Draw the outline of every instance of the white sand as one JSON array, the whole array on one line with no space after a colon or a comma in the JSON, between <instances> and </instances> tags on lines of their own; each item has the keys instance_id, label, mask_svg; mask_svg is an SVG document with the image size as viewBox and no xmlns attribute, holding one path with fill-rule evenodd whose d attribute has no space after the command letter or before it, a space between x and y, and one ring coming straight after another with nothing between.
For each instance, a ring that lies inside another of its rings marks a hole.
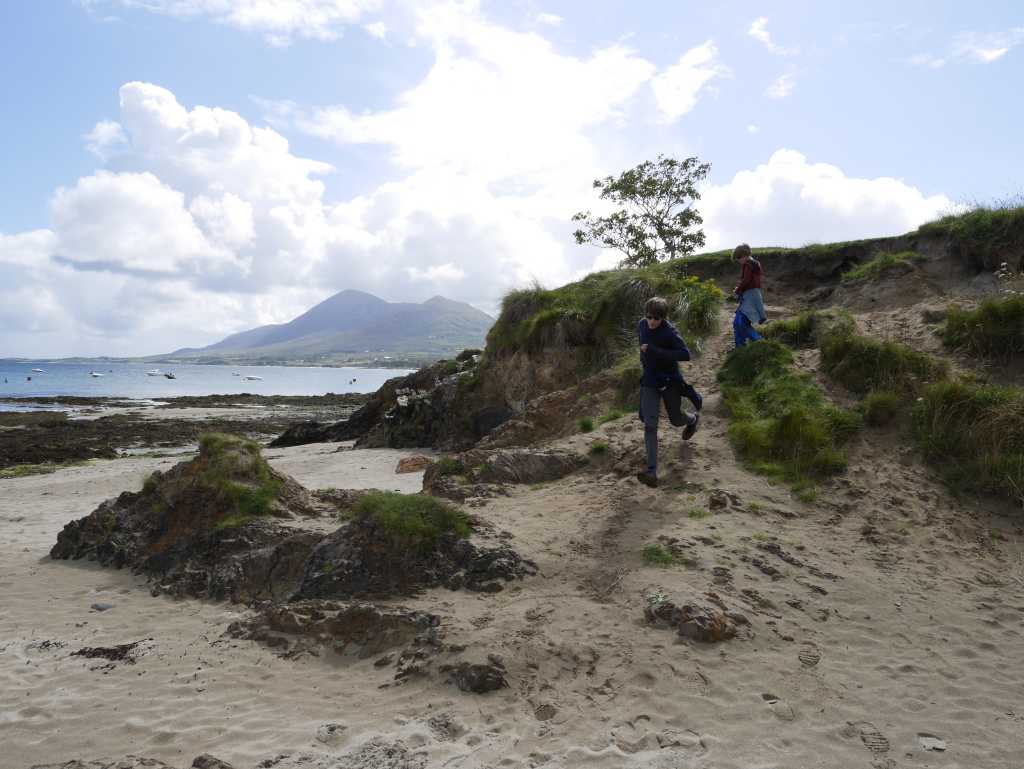
<instances>
[{"instance_id":1,"label":"white sand","mask_svg":"<svg viewBox=\"0 0 1024 769\"><path fill-rule=\"evenodd\" d=\"M612 444L606 468L493 500L474 512L513 534L512 545L539 564L540 574L495 596L437 590L404 604L442 614L448 642L469 643L468 658L499 653L508 665L511 688L484 696L463 694L438 676L390 686L392 671L330 657L285 661L253 643L220 638L240 607L150 597L143 580L122 572L45 558L62 525L174 460L121 459L34 478L0 481L0 767L13 769L78 757L149 755L183 768L204 751L247 769L263 758L290 751L343 754L377 734L423 752L430 767L668 767L826 769L849 767L943 767L1018 769L1024 765L1024 552L1021 512L999 503L951 498L906 448L868 432L853 448L849 473L821 487L818 500L807 505L738 466L725 439L726 422L713 386L714 348L697 381L709 393L701 431L685 450L665 431L663 487L653 491L612 470L639 463L640 427L631 416L558 443L584 451L598 437ZM393 475L400 451L335 451L332 445L267 450L273 464L309 486L419 488L420 475ZM642 622L644 594L690 595L711 589L752 621L752 634L714 647L685 643ZM663 569L645 565L639 553L661 535L691 540L695 566ZM150 639L137 664L98 670L101 661L68 656L73 649ZM735 494L743 504L699 519L689 512L707 509L714 488ZM316 742L317 727L333 721L347 725L337 745ZM772 541L805 565L793 565L758 547ZM430 726L439 713L459 725L451 735ZM926 750L930 735L944 741L945 751ZM89 611L98 600L115 604L108 612ZM56 650L33 647L46 639L65 644ZM772 580L753 561L779 570Z\"/></svg>"}]
</instances>

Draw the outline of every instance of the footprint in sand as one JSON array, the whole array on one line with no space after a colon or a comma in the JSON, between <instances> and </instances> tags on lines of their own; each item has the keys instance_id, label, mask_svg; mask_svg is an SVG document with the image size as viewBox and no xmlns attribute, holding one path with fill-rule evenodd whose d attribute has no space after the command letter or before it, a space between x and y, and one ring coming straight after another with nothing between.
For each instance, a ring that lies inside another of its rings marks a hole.
<instances>
[{"instance_id":1,"label":"footprint in sand","mask_svg":"<svg viewBox=\"0 0 1024 769\"><path fill-rule=\"evenodd\" d=\"M794 721L796 718L796 714L793 708L787 703L775 695L770 693L764 693L760 696L771 708L775 716L784 721Z\"/></svg>"},{"instance_id":2,"label":"footprint in sand","mask_svg":"<svg viewBox=\"0 0 1024 769\"><path fill-rule=\"evenodd\" d=\"M820 661L822 656L818 647L814 644L810 642L805 642L802 646L798 654L798 658L801 664L807 667L815 667Z\"/></svg>"},{"instance_id":3,"label":"footprint in sand","mask_svg":"<svg viewBox=\"0 0 1024 769\"><path fill-rule=\"evenodd\" d=\"M844 736L851 737L858 734L865 747L872 753L879 756L886 754L890 749L890 744L887 738L871 722L850 722L844 730Z\"/></svg>"},{"instance_id":4,"label":"footprint in sand","mask_svg":"<svg viewBox=\"0 0 1024 769\"><path fill-rule=\"evenodd\" d=\"M932 734L926 733L917 733L918 740L922 747L925 751L944 752L946 749L946 744L944 740Z\"/></svg>"}]
</instances>

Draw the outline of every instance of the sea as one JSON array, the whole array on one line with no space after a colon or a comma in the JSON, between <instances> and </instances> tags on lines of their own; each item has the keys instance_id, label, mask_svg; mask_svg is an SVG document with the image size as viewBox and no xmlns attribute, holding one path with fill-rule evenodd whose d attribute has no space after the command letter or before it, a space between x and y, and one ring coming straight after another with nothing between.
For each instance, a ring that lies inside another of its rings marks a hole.
<instances>
[{"instance_id":1,"label":"sea","mask_svg":"<svg viewBox=\"0 0 1024 769\"><path fill-rule=\"evenodd\" d=\"M23 411L41 408L23 402L15 403L5 399L18 398L58 398L66 396L105 397L158 401L167 397L249 393L265 395L313 395L375 392L386 380L410 373L408 369L337 367L247 366L95 362L85 363L0 360L0 411ZM245 380L245 376L259 376L261 380ZM150 376L146 372L159 370L160 375ZM164 377L165 372L174 374L174 380Z\"/></svg>"}]
</instances>

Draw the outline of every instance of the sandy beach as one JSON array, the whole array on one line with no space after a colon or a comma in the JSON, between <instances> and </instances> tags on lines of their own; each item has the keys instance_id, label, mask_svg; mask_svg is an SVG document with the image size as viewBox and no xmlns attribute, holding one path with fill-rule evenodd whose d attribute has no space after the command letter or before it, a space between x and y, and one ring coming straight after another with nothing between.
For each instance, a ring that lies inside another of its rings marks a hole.
<instances>
[{"instance_id":1,"label":"sandy beach","mask_svg":"<svg viewBox=\"0 0 1024 769\"><path fill-rule=\"evenodd\" d=\"M285 660L264 646L223 636L229 623L247 613L242 606L151 596L144 579L84 562L53 562L46 556L62 526L178 459L128 457L0 483L0 595L1 765L13 769L80 758L148 756L182 768L203 752L242 768L288 754L265 766L366 767L679 767L823 769L835 767L1019 767L1024 730L1024 547L1019 512L1004 502L953 498L908 449L870 436L852 447L849 473L823 485L817 500L808 504L737 465L725 437L726 420L711 376L717 351L712 347L696 383L708 392L703 429L684 447L666 430L661 442L669 466L661 489L641 487L628 472L639 461L641 426L628 417L550 444L583 454L596 438L609 443L608 457L557 482L516 487L473 508L473 513L539 566L539 573L492 595L437 588L395 604L440 614L446 641L474 660L497 654L506 668L509 687L483 695L462 693L438 673L396 681L390 669L329 652ZM333 443L264 451L273 466L311 487L419 490L423 473L394 474L401 450L347 450ZM644 605L653 596L683 597L710 593L749 621L732 641L711 645L688 641L644 622ZM138 642L134 664L71 656L76 649ZM658 541L685 555L682 565L659 569L640 558L644 546Z\"/></svg>"}]
</instances>

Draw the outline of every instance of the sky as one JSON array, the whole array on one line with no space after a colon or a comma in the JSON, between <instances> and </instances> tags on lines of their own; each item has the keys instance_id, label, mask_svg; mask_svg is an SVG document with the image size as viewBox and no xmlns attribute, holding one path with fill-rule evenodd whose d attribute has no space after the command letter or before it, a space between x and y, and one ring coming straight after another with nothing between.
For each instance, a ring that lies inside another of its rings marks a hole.
<instances>
[{"instance_id":1,"label":"sky","mask_svg":"<svg viewBox=\"0 0 1024 769\"><path fill-rule=\"evenodd\" d=\"M1017 2L968 3L913 0L858 3L552 0L7 0L0 12L0 357L133 356L208 344L239 330L288 320L343 288L368 291L390 301L421 301L440 294L494 313L504 292L533 282L553 287L616 263L616 253L574 244L571 216L582 209L601 210L591 182L661 155L698 157L712 166L699 203L709 250L736 245L791 245L898 234L969 203L999 201L1021 195L1024 58L1024 6Z\"/></svg>"}]
</instances>

